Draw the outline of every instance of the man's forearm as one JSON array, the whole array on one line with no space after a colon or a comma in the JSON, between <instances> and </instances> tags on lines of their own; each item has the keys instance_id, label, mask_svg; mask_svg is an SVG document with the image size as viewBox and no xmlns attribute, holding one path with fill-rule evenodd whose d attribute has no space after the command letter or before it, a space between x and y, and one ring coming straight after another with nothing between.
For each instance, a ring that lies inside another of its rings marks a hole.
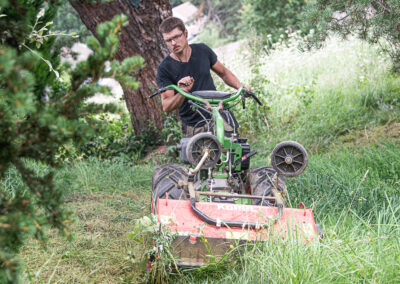
<instances>
[{"instance_id":1,"label":"man's forearm","mask_svg":"<svg viewBox=\"0 0 400 284\"><path fill-rule=\"evenodd\" d=\"M226 70L225 74L222 76L222 80L228 85L236 89L239 89L242 85L239 80L230 70Z\"/></svg>"},{"instance_id":2,"label":"man's forearm","mask_svg":"<svg viewBox=\"0 0 400 284\"><path fill-rule=\"evenodd\" d=\"M164 95L162 95L162 106L164 111L167 112L171 112L180 107L182 104L185 98L180 94L179 93L175 94L174 95L173 91L167 91L172 93Z\"/></svg>"},{"instance_id":3,"label":"man's forearm","mask_svg":"<svg viewBox=\"0 0 400 284\"><path fill-rule=\"evenodd\" d=\"M212 70L228 85L236 89L240 88L242 85L236 76L220 62L217 60L215 64L212 66Z\"/></svg>"}]
</instances>

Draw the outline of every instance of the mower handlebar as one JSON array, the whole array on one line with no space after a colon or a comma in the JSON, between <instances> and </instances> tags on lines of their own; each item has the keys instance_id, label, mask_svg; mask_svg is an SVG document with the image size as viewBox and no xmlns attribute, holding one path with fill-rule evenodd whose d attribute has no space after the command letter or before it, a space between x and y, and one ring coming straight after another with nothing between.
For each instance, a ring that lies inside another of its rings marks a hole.
<instances>
[{"instance_id":1,"label":"mower handlebar","mask_svg":"<svg viewBox=\"0 0 400 284\"><path fill-rule=\"evenodd\" d=\"M263 105L262 103L253 92L247 90L242 87L241 88L237 90L237 92L230 97L226 99L222 100L225 102L229 102L235 100L241 96L242 98L243 108L245 108L245 98L250 97L254 99L258 104L262 106ZM169 85L167 86L159 89L148 97L152 98L168 90L174 90L189 99L200 102L203 102L203 99L197 97L190 93L188 93L179 88L178 86L174 85ZM205 100L210 102L211 103L217 103L221 100L211 99L205 99Z\"/></svg>"},{"instance_id":2,"label":"mower handlebar","mask_svg":"<svg viewBox=\"0 0 400 284\"><path fill-rule=\"evenodd\" d=\"M250 97L254 99L261 107L263 104L257 97L253 92L245 90L246 93L245 94L246 97Z\"/></svg>"},{"instance_id":3,"label":"mower handlebar","mask_svg":"<svg viewBox=\"0 0 400 284\"><path fill-rule=\"evenodd\" d=\"M158 89L158 90L149 96L149 98L153 98L153 97L162 93L168 90L171 90L171 88L166 87L164 88Z\"/></svg>"}]
</instances>

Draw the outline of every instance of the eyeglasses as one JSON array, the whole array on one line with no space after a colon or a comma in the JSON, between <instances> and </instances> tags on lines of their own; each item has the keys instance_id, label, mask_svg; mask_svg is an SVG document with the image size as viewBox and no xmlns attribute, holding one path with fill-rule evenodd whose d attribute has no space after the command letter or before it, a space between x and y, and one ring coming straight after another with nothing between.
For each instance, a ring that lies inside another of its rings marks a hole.
<instances>
[{"instance_id":1,"label":"eyeglasses","mask_svg":"<svg viewBox=\"0 0 400 284\"><path fill-rule=\"evenodd\" d=\"M173 42L171 41L177 42L181 37L184 33L183 32L179 35L177 35L169 39L165 40L165 42L169 44Z\"/></svg>"}]
</instances>

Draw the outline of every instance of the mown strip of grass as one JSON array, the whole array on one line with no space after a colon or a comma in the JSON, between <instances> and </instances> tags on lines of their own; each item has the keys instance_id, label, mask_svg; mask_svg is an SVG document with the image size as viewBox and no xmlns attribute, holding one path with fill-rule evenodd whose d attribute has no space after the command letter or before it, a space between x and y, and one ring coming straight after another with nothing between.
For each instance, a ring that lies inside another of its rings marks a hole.
<instances>
[{"instance_id":1,"label":"mown strip of grass","mask_svg":"<svg viewBox=\"0 0 400 284\"><path fill-rule=\"evenodd\" d=\"M123 161L107 161L95 159L84 161L77 161L57 172L55 178L56 184L65 190L65 206L74 213L74 223L70 226L74 239L70 242L52 229L48 230L48 243L46 248L33 239L20 251L25 264L24 281L50 283L54 282L71 283L116 283L139 282L144 271L135 271L136 267L133 262L140 258L141 248L128 237L134 226L135 220L149 213L151 185L152 165L133 166ZM46 167L33 164L35 170L46 172ZM13 175L14 184L18 184L18 177Z\"/></svg>"}]
</instances>

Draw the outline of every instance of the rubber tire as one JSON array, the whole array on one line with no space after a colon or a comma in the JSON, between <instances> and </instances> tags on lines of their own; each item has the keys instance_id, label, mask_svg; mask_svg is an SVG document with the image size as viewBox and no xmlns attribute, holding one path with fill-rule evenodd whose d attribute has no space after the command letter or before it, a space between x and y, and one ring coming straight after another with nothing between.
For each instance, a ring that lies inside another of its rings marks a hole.
<instances>
[{"instance_id":1,"label":"rubber tire","mask_svg":"<svg viewBox=\"0 0 400 284\"><path fill-rule=\"evenodd\" d=\"M308 155L306 150L302 145L297 142L293 141L284 141L275 146L271 154L271 163L272 167L282 175L288 177L294 177L300 175L306 168L308 164ZM303 157L303 162L302 166L298 169L294 171L286 171L281 168L283 167L278 167L276 159L278 153L282 148L289 147L289 146L295 148Z\"/></svg>"},{"instance_id":2,"label":"rubber tire","mask_svg":"<svg viewBox=\"0 0 400 284\"><path fill-rule=\"evenodd\" d=\"M188 192L183 188L178 188L179 181L187 182L188 176L187 171L185 167L179 164L166 164L155 167L153 171L152 186L152 201L154 201L158 198L164 199L167 192L168 198L176 200L184 200L188 199Z\"/></svg>"},{"instance_id":3,"label":"rubber tire","mask_svg":"<svg viewBox=\"0 0 400 284\"><path fill-rule=\"evenodd\" d=\"M272 197L271 189L273 185L272 180L276 172L272 167L263 167L259 168L254 168L249 170L248 179L252 195L261 196ZM264 200L261 205L261 201L263 200L256 199L252 200L252 205L270 206L274 206L275 202L271 200ZM278 191L282 192L286 191L286 179L282 176L278 176Z\"/></svg>"},{"instance_id":4,"label":"rubber tire","mask_svg":"<svg viewBox=\"0 0 400 284\"><path fill-rule=\"evenodd\" d=\"M217 151L218 151L214 158L214 160L210 160L208 157L205 162L201 168L206 169L214 167L218 162L220 160L222 149L221 143L217 140L216 136L213 135L209 133L199 133L195 135L188 141L188 143L186 149L186 158L187 156L189 162L192 166L196 167L198 163L199 163L201 158L200 158L196 161L192 154L193 149L198 141L204 139L202 140L208 139L213 141L217 147Z\"/></svg>"}]
</instances>

